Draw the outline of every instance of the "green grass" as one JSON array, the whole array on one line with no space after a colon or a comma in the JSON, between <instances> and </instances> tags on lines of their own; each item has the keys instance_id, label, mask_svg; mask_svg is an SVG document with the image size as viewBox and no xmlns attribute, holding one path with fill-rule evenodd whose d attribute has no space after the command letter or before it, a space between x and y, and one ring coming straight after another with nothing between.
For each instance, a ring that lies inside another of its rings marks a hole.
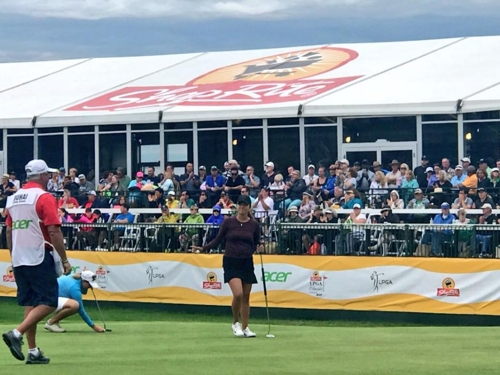
<instances>
[{"instance_id":1,"label":"green grass","mask_svg":"<svg viewBox=\"0 0 500 375\"><path fill-rule=\"evenodd\" d=\"M0 342L0 374L19 374L54 375L69 373L73 375L84 374L122 375L177 374L195 375L270 374L377 374L432 375L441 374L466 375L499 374L500 363L497 353L500 329L475 327L366 327L354 326L335 327L319 323L295 321L275 322L271 330L277 337L273 339L266 339L267 326L253 320L251 327L259 336L255 339L240 339L232 336L229 315L217 317L105 308L104 313L113 332L101 334L94 333L76 316L61 324L69 331L63 334L50 333L39 327L38 344L51 360L49 366L27 366L13 358L7 348ZM18 320L21 310L9 301L1 300L0 305L0 332L11 329ZM89 314L97 321L99 317L87 302Z\"/></svg>"}]
</instances>

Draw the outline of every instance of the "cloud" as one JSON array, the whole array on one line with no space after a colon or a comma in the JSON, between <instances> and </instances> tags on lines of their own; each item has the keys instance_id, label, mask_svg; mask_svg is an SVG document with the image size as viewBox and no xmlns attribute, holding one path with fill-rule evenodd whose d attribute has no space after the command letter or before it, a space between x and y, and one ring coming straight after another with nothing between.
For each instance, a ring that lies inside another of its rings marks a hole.
<instances>
[{"instance_id":1,"label":"cloud","mask_svg":"<svg viewBox=\"0 0 500 375\"><path fill-rule=\"evenodd\" d=\"M421 15L488 15L500 10L499 0L413 0L408 1L400 0L241 0L55 0L47 1L25 0L6 1L0 9L0 14L14 14L26 16L78 19L100 19L129 17L134 18L165 18L165 23L169 23L169 17L189 19L246 18L256 18L281 19L319 15L335 18L342 17L371 17L390 18Z\"/></svg>"}]
</instances>

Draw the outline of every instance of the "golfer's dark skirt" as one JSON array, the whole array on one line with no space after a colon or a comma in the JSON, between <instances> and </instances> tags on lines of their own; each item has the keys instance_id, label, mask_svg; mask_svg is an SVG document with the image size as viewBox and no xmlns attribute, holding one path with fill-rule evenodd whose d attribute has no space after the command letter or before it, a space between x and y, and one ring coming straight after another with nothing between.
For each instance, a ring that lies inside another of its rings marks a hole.
<instances>
[{"instance_id":1,"label":"golfer's dark skirt","mask_svg":"<svg viewBox=\"0 0 500 375\"><path fill-rule=\"evenodd\" d=\"M242 280L242 282L249 284L257 284L257 279L254 272L254 266L252 257L248 258L235 258L223 256L224 283L228 283L232 278L238 278Z\"/></svg>"}]
</instances>

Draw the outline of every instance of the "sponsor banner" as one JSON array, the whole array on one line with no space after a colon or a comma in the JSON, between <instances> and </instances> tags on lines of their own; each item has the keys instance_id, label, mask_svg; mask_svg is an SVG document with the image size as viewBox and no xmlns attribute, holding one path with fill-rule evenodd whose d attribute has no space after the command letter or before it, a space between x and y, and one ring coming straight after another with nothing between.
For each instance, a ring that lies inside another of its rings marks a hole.
<instances>
[{"instance_id":1,"label":"sponsor banner","mask_svg":"<svg viewBox=\"0 0 500 375\"><path fill-rule=\"evenodd\" d=\"M270 307L364 310L439 313L500 315L500 286L490 281L500 277L500 266L496 260L480 260L401 258L311 257L264 255L265 272L262 276L258 257L253 258L256 264L255 271L259 283L252 288L251 302L255 306L264 306L262 278L266 281ZM231 292L227 284L223 283L222 257L218 255L79 252L69 252L74 273L89 269L96 273L100 288L97 292L99 298L106 300L190 304L225 305L231 303ZM0 250L0 296L15 296L16 286L8 252Z\"/></svg>"}]
</instances>

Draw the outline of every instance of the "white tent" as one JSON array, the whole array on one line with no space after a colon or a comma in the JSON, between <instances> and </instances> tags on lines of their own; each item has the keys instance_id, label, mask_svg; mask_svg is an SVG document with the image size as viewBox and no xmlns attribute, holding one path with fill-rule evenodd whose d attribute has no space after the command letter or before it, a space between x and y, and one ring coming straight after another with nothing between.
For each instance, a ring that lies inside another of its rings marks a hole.
<instances>
[{"instance_id":1,"label":"white tent","mask_svg":"<svg viewBox=\"0 0 500 375\"><path fill-rule=\"evenodd\" d=\"M498 68L500 36L402 42L308 46L291 48L122 58L103 58L45 62L0 64L0 127L30 127L35 117L37 127L160 122L216 120L272 117L402 115L457 113L457 103L462 100L458 110L469 112L500 109L500 72Z\"/></svg>"}]
</instances>

